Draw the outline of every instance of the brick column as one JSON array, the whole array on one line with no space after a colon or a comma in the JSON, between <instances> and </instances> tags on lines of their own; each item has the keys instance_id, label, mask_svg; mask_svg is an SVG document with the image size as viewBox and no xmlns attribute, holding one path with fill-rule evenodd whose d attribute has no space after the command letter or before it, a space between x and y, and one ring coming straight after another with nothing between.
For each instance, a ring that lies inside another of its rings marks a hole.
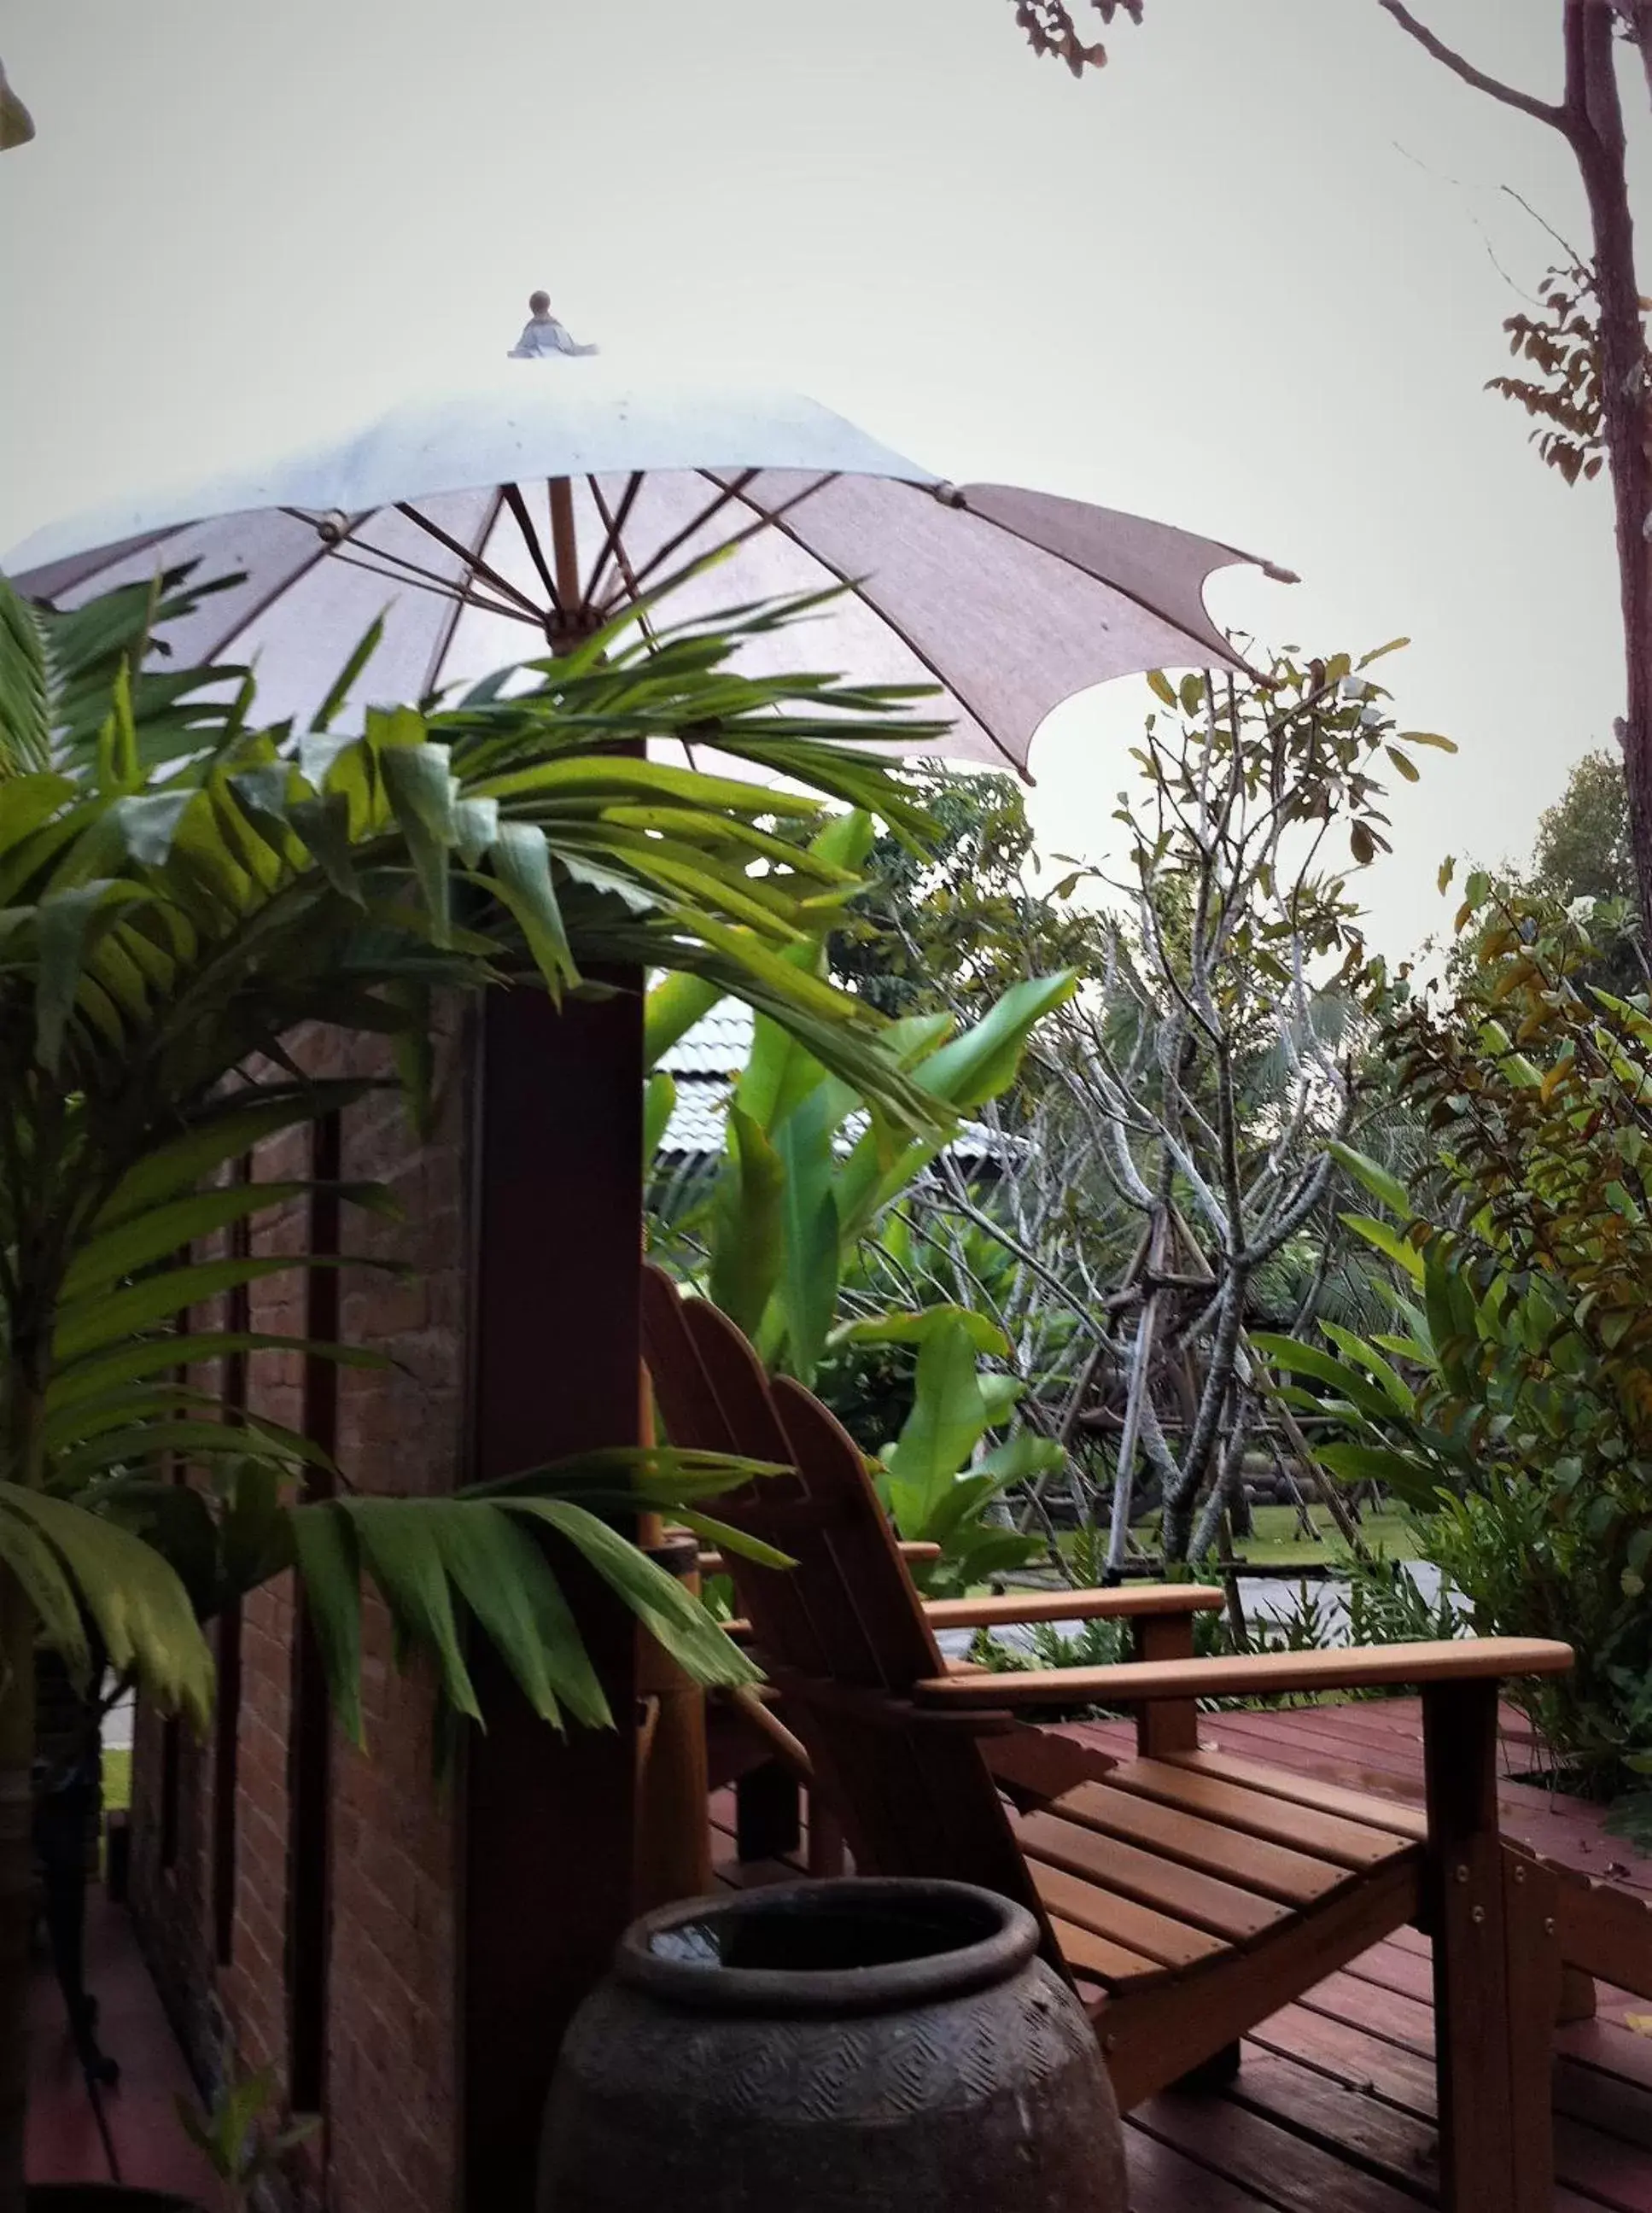
<instances>
[{"instance_id":1,"label":"brick column","mask_svg":"<svg viewBox=\"0 0 1652 2213\"><path fill-rule=\"evenodd\" d=\"M642 1138L641 1001L634 987L607 1001L570 1004L558 1014L539 993L521 989L491 995L478 1018L472 1149L476 1239L470 1338L472 1473L479 1479L509 1473L592 1447L637 1441ZM502 1669L479 1653L476 1673L489 1727L467 1737L461 1814L460 1954L463 2201L476 2213L526 2213L532 2198L540 2113L558 2045L574 2009L600 1974L631 1909L635 1754L633 1636L629 1619L591 1578L567 1582L619 1724L612 1733L576 1730L561 1739L538 1721Z\"/></svg>"}]
</instances>

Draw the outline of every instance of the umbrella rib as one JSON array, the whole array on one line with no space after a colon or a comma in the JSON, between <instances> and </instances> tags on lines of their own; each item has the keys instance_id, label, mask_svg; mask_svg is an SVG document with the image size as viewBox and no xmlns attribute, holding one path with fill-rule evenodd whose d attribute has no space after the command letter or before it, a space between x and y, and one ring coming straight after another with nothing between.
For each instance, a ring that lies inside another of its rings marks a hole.
<instances>
[{"instance_id":1,"label":"umbrella rib","mask_svg":"<svg viewBox=\"0 0 1652 2213\"><path fill-rule=\"evenodd\" d=\"M714 550L717 555L727 554L760 533L764 529L777 526L778 519L835 479L838 472L829 472L824 473L783 503L771 509L764 509L755 502L747 501L743 502L758 518L745 528L737 532ZM692 573L693 564L688 570L679 572L678 578L669 578L658 589L666 591L683 576ZM739 493L732 487L728 496L732 498L740 498ZM663 551L648 566L652 567L663 557ZM747 472L747 480L760 472L754 470ZM708 513L714 512L723 502L719 500ZM647 573L646 568L636 581ZM696 472L704 474L708 472L703 470ZM802 543L794 538L794 543Z\"/></svg>"},{"instance_id":2,"label":"umbrella rib","mask_svg":"<svg viewBox=\"0 0 1652 2213\"><path fill-rule=\"evenodd\" d=\"M729 485L722 487L711 504L660 546L636 574L635 582L638 586L698 530L724 506L735 500L760 472L756 467L746 469Z\"/></svg>"},{"instance_id":3,"label":"umbrella rib","mask_svg":"<svg viewBox=\"0 0 1652 2213\"><path fill-rule=\"evenodd\" d=\"M396 501L396 509L459 558L471 573L483 577L504 596L515 601L535 623L542 623L545 611L536 607L530 598L486 563L468 552L465 546L408 502Z\"/></svg>"},{"instance_id":4,"label":"umbrella rib","mask_svg":"<svg viewBox=\"0 0 1652 2213\"><path fill-rule=\"evenodd\" d=\"M227 649L285 594L312 572L333 549L320 542L315 551L308 553L299 566L275 584L250 608L235 617L229 627L202 649L208 663ZM313 520L288 508L280 511L308 523Z\"/></svg>"},{"instance_id":5,"label":"umbrella rib","mask_svg":"<svg viewBox=\"0 0 1652 2213\"><path fill-rule=\"evenodd\" d=\"M513 480L501 488L504 503L509 506L536 570L547 592L551 608L558 613L566 612L518 484Z\"/></svg>"},{"instance_id":6,"label":"umbrella rib","mask_svg":"<svg viewBox=\"0 0 1652 2213\"><path fill-rule=\"evenodd\" d=\"M79 574L70 576L58 587L58 596L47 597L37 602L61 613L61 594L79 590L82 586L94 585L124 562L155 549L191 526L175 524L138 533L127 540L65 557L62 561L40 564L46 568L70 567L81 560L87 564Z\"/></svg>"},{"instance_id":7,"label":"umbrella rib","mask_svg":"<svg viewBox=\"0 0 1652 2213\"><path fill-rule=\"evenodd\" d=\"M632 472L629 489L618 515L611 520L597 479L594 477L588 479L593 499L608 535L594 575L588 596L594 606L596 577L611 549L615 564L632 603L641 609L643 604L631 564L624 548L621 533L629 505L641 483L641 472ZM639 612L639 625L645 641L653 647L655 637L645 612Z\"/></svg>"},{"instance_id":8,"label":"umbrella rib","mask_svg":"<svg viewBox=\"0 0 1652 2213\"><path fill-rule=\"evenodd\" d=\"M329 549L334 559L395 584L411 583L415 588L426 590L439 598L507 619L538 625L543 619L536 610L525 614L518 607L479 595L460 582L448 580L382 548L367 546L351 554L342 553L337 546ZM390 564L389 568L375 564Z\"/></svg>"},{"instance_id":9,"label":"umbrella rib","mask_svg":"<svg viewBox=\"0 0 1652 2213\"><path fill-rule=\"evenodd\" d=\"M585 591L588 603L596 606L601 575L610 558L614 558L628 582L632 582L629 562L624 553L619 538L643 484L643 472L632 471L617 512L611 519L596 476L588 477L588 484L607 534L595 558Z\"/></svg>"},{"instance_id":10,"label":"umbrella rib","mask_svg":"<svg viewBox=\"0 0 1652 2213\"><path fill-rule=\"evenodd\" d=\"M931 674L943 692L951 693L1015 772L1029 783L1033 781L1025 767L1000 741L990 722L952 678L947 677L905 628L868 596L864 602ZM784 507L764 516L765 520L851 592L864 597L862 583L816 549L809 546L781 519L787 510ZM761 515L765 511L750 502L743 502Z\"/></svg>"},{"instance_id":11,"label":"umbrella rib","mask_svg":"<svg viewBox=\"0 0 1652 2213\"><path fill-rule=\"evenodd\" d=\"M436 691L442 666L451 646L466 601L456 595L450 609L444 616L427 663L424 691L427 696ZM501 495L497 491L486 506L473 541L478 551L487 544L500 511ZM516 619L513 610L495 610L509 615L509 619Z\"/></svg>"}]
</instances>

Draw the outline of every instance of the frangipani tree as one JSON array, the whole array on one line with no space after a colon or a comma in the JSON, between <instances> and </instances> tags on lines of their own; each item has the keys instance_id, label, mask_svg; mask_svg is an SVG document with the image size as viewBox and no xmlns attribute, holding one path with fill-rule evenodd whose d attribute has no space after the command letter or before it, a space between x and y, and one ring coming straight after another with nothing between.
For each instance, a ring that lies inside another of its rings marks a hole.
<instances>
[{"instance_id":1,"label":"frangipani tree","mask_svg":"<svg viewBox=\"0 0 1652 2213\"><path fill-rule=\"evenodd\" d=\"M800 610L744 610L723 627L617 625L572 654L484 684L457 702L373 710L355 735L329 727L374 647L370 633L312 730L259 728L246 671L143 673L153 631L189 603L181 574L53 619L0 591L0 2207L21 2204L34 1649L39 1638L83 1670L94 1643L160 1704L200 1721L212 1693L199 1610L290 1563L299 1569L345 1725L360 1733L355 1683L363 1581L375 1584L407 1649L430 1657L452 1710L476 1712L458 1626L468 1616L546 1719L602 1722L607 1707L555 1574L558 1547L582 1555L700 1680L743 1683L752 1670L710 1621L603 1518L653 1509L732 1542L703 1504L749 1468L668 1452L599 1455L438 1500L290 1503L284 1480L314 1448L270 1422L222 1426L214 1401L174 1379L187 1364L267 1350L365 1360L363 1351L188 1326L188 1311L295 1258L192 1259L190 1245L308 1186L223 1184L222 1167L266 1137L348 1103L354 1089L309 1079L284 1042L301 1024L387 1033L417 1109L433 993L506 986L574 995L598 964L680 971L747 998L868 1100L881 1129L910 1142L941 1110L882 1043L881 1020L789 957L856 884L851 869L773 836L774 818L809 821L822 796L859 800L914 835L923 818L861 741L911 734L907 699L812 674L750 680L728 667L741 639ZM640 759L654 736L724 746L785 782L783 791ZM222 1471L215 1486L180 1491L153 1480L162 1454Z\"/></svg>"},{"instance_id":2,"label":"frangipani tree","mask_svg":"<svg viewBox=\"0 0 1652 2213\"><path fill-rule=\"evenodd\" d=\"M1130 1264L1100 1303L1106 1330L1092 1381L1117 1377L1119 1409L1108 1565L1123 1568L1140 1469L1151 1467L1162 1489L1162 1547L1171 1564L1202 1557L1238 1491L1251 1440L1278 1414L1249 1332L1262 1273L1311 1225L1328 1241L1335 1148L1351 1125L1362 1012L1385 987L1381 966L1368 960L1346 878L1384 846L1381 773L1417 777L1411 748L1448 741L1395 728L1384 691L1345 655L1321 661L1283 652L1258 681L1149 679L1169 718L1148 717L1137 795L1119 795L1126 869L1103 887L1125 904L1106 977L1069 1015L1052 1064L1089 1132L1094 1158L1138 1222ZM1322 1277L1314 1276L1300 1320L1312 1312Z\"/></svg>"}]
</instances>

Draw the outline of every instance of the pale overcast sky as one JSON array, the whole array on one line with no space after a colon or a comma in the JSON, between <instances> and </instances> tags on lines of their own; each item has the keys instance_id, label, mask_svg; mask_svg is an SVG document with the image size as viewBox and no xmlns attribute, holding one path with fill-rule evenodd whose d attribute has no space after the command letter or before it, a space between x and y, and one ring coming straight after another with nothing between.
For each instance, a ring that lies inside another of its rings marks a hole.
<instances>
[{"instance_id":1,"label":"pale overcast sky","mask_svg":"<svg viewBox=\"0 0 1652 2213\"><path fill-rule=\"evenodd\" d=\"M1405 722L1460 741L1393 803L1396 857L1367 881L1375 935L1402 953L1439 922L1434 871L1443 852L1521 853L1578 753L1608 739L1622 682L1608 500L1601 485L1570 491L1525 448L1526 418L1480 388L1504 363L1510 274L1531 291L1554 251L1504 184L1571 237L1587 235L1576 174L1558 137L1450 80L1369 0L1149 0L1144 27L1114 22L1110 68L1080 82L1027 52L1003 0L0 0L0 53L41 135L0 166L0 545L124 486L230 464L442 376L493 369L539 283L578 337L800 387L947 477L1022 482L1143 512L1252 548L1301 573L1295 588L1230 570L1210 588L1217 619L1326 652L1410 633L1414 647L1388 664ZM1034 749L1033 816L1051 848L1101 856L1144 690L1128 682L1062 710ZM1559 0L1416 0L1419 13L1484 66L1549 97L1559 90ZM1652 239L1652 134L1639 68L1625 72L1643 239Z\"/></svg>"}]
</instances>

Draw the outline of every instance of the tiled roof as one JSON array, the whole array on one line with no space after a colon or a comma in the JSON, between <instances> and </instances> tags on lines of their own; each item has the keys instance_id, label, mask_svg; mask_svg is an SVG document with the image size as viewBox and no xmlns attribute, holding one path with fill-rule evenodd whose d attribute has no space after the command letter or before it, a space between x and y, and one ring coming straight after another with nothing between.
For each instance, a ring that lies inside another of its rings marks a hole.
<instances>
[{"instance_id":1,"label":"tiled roof","mask_svg":"<svg viewBox=\"0 0 1652 2213\"><path fill-rule=\"evenodd\" d=\"M727 1104L731 1091L749 1056L754 1026L753 1012L741 1002L727 998L714 1008L661 1056L658 1065L672 1076L677 1093L661 1147L661 1155L679 1161L720 1154L723 1145ZM1015 1143L973 1121L963 1123L950 1150L962 1162L997 1161L1015 1149ZM845 1154L868 1125L864 1113L849 1116L835 1142L835 1150Z\"/></svg>"},{"instance_id":2,"label":"tiled roof","mask_svg":"<svg viewBox=\"0 0 1652 2213\"><path fill-rule=\"evenodd\" d=\"M715 1006L662 1055L659 1064L676 1079L680 1091L684 1076L720 1078L726 1082L743 1069L749 1056L754 1029L754 1016L751 1009L742 1002L728 997Z\"/></svg>"}]
</instances>

